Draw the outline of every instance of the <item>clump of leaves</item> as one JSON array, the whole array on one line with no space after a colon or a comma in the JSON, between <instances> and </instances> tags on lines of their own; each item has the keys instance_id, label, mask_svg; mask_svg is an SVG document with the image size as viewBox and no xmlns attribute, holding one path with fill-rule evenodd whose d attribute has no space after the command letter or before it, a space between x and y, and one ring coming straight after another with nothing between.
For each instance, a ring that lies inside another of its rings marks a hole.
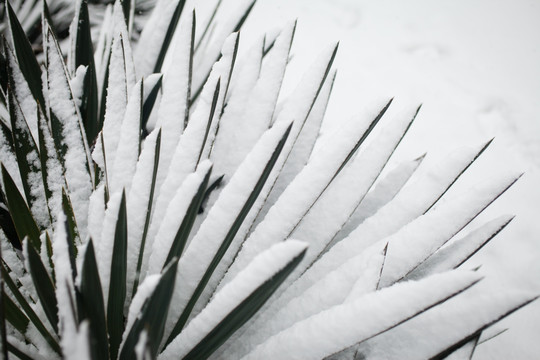
<instances>
[{"instance_id":1,"label":"clump of leaves","mask_svg":"<svg viewBox=\"0 0 540 360\"><path fill-rule=\"evenodd\" d=\"M200 27L184 0L158 1L134 49L131 6L118 0L103 21L100 38L93 41L87 0L78 0L69 33L69 51L63 54L46 4L41 15L43 63L38 62L13 7L6 3L5 26L9 29L2 56L0 144L1 178L0 234L1 246L0 320L2 357L87 359L322 358L441 358L461 355L470 359L481 333L493 323L533 300L535 295L513 291L495 296L483 291L465 291L482 280L478 272L457 269L513 219L504 215L461 237L461 230L520 177L506 174L459 197L446 199L445 193L490 144L459 150L438 167L423 169L421 157L380 175L420 110L397 112L389 101L361 116L325 139L318 136L335 77L332 66L338 46L325 49L290 96L280 99L281 85L289 57L296 24L289 24L277 36L263 38L239 57L239 30L254 5L252 0L221 2Z\"/></svg>"}]
</instances>

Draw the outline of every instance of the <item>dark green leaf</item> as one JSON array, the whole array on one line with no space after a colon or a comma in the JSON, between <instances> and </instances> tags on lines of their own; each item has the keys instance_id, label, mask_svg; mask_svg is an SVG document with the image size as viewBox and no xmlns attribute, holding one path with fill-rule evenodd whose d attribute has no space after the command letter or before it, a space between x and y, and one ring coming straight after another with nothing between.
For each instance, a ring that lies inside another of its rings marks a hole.
<instances>
[{"instance_id":1,"label":"dark green leaf","mask_svg":"<svg viewBox=\"0 0 540 360\"><path fill-rule=\"evenodd\" d=\"M9 21L10 30L13 37L13 43L15 52L21 71L29 86L31 92L40 105L44 106L45 103L42 91L41 72L39 65L34 55L31 45L26 36L16 16L16 15L8 1L6 1L7 12Z\"/></svg>"},{"instance_id":2,"label":"dark green leaf","mask_svg":"<svg viewBox=\"0 0 540 360\"><path fill-rule=\"evenodd\" d=\"M257 182L236 218L215 255L185 308L167 340L166 345L170 343L181 331L185 325L199 297L203 291L211 277L215 269L225 254L235 236L247 215L258 197L268 178L289 136L292 125L292 122L273 152L271 157L267 163Z\"/></svg>"},{"instance_id":3,"label":"dark green leaf","mask_svg":"<svg viewBox=\"0 0 540 360\"><path fill-rule=\"evenodd\" d=\"M77 243L80 243L80 238L72 205L69 197L66 192L64 188L62 190L62 207L64 212L66 216L66 229L68 237L68 246L70 254L71 263L73 271L76 271L75 260L77 256ZM75 279L75 274L74 275L74 281Z\"/></svg>"},{"instance_id":4,"label":"dark green leaf","mask_svg":"<svg viewBox=\"0 0 540 360\"><path fill-rule=\"evenodd\" d=\"M74 63L75 69L81 65L87 66L87 70L83 87L83 94L80 109L81 115L86 132L87 140L89 144L94 144L101 128L98 119L98 93L96 72L91 34L87 0L81 1L78 13L76 37L75 42Z\"/></svg>"},{"instance_id":5,"label":"dark green leaf","mask_svg":"<svg viewBox=\"0 0 540 360\"><path fill-rule=\"evenodd\" d=\"M58 324L57 303L54 286L45 267L42 262L40 256L33 247L27 243L26 245L28 256L29 270L38 296L47 317L55 332L58 333Z\"/></svg>"},{"instance_id":6,"label":"dark green leaf","mask_svg":"<svg viewBox=\"0 0 540 360\"><path fill-rule=\"evenodd\" d=\"M124 330L124 304L126 296L126 279L127 257L127 217L125 192L123 191L116 225L114 243L112 251L111 273L109 291L107 310L107 320L110 342L110 352L111 358L116 359Z\"/></svg>"},{"instance_id":7,"label":"dark green leaf","mask_svg":"<svg viewBox=\"0 0 540 360\"><path fill-rule=\"evenodd\" d=\"M211 127L213 121L218 99L219 98L220 88L221 79L218 79L214 93L209 115L209 116L205 133L204 138L201 144L201 147L197 161L198 165L201 160L201 159Z\"/></svg>"},{"instance_id":8,"label":"dark green leaf","mask_svg":"<svg viewBox=\"0 0 540 360\"><path fill-rule=\"evenodd\" d=\"M25 312L29 319L51 347L54 351L60 354L61 350L59 345L55 339L49 332L32 308L28 303L24 297L20 292L18 288L9 275L3 263L0 265L4 281L14 296L20 307Z\"/></svg>"},{"instance_id":9,"label":"dark green leaf","mask_svg":"<svg viewBox=\"0 0 540 360\"><path fill-rule=\"evenodd\" d=\"M147 123L156 101L159 92L161 88L162 84L163 74L153 74L145 78L145 90L148 89L148 91L144 94L143 109L141 121L141 135L144 140L148 134L147 127Z\"/></svg>"},{"instance_id":10,"label":"dark green leaf","mask_svg":"<svg viewBox=\"0 0 540 360\"><path fill-rule=\"evenodd\" d=\"M12 344L10 343L7 344L8 348L8 351L14 355L19 359L24 360L33 360L35 359L31 356L25 353L21 350Z\"/></svg>"},{"instance_id":11,"label":"dark green leaf","mask_svg":"<svg viewBox=\"0 0 540 360\"><path fill-rule=\"evenodd\" d=\"M148 233L150 221L152 213L152 205L153 201L156 182L157 174L159 163L161 143L161 128L158 133L155 146L154 159L153 170L150 193L147 207L144 228L139 250L139 254L137 262L136 272L136 276L134 282L132 295L133 294L134 296L137 290L139 281L143 258L146 239Z\"/></svg>"},{"instance_id":12,"label":"dark green leaf","mask_svg":"<svg viewBox=\"0 0 540 360\"><path fill-rule=\"evenodd\" d=\"M148 340L151 358L156 358L160 344L164 334L164 329L167 317L169 307L175 283L178 262L178 258L173 258L169 264L163 271L160 279L152 294L147 300L141 311L140 315L133 325L126 339L120 355L121 360L126 360L135 358L135 347L138 343L141 332L146 329L148 332L149 339Z\"/></svg>"},{"instance_id":13,"label":"dark green leaf","mask_svg":"<svg viewBox=\"0 0 540 360\"><path fill-rule=\"evenodd\" d=\"M161 47L160 52L156 60L156 64L153 72L158 74L161 70L165 56L169 48L172 38L174 34L180 18L180 16L184 7L186 0L179 0L172 17L168 27L167 32L163 40Z\"/></svg>"},{"instance_id":14,"label":"dark green leaf","mask_svg":"<svg viewBox=\"0 0 540 360\"><path fill-rule=\"evenodd\" d=\"M305 250L294 258L282 269L260 286L234 309L188 353L183 359L198 360L206 359L216 350L237 330L253 316L264 304L302 260L307 250Z\"/></svg>"},{"instance_id":15,"label":"dark green leaf","mask_svg":"<svg viewBox=\"0 0 540 360\"><path fill-rule=\"evenodd\" d=\"M101 283L98 271L94 248L92 239L90 239L85 253L82 268L80 289L82 310L83 314L82 318L87 318L90 322L90 333L92 345L91 351L94 359L100 359L105 360L109 359L109 355L107 329L104 304Z\"/></svg>"},{"instance_id":16,"label":"dark green leaf","mask_svg":"<svg viewBox=\"0 0 540 360\"><path fill-rule=\"evenodd\" d=\"M207 188L211 172L211 168L210 167L204 178L191 202L173 241L171 248L169 251L164 267L174 258L180 258L181 255L185 246L201 205L204 198L206 188Z\"/></svg>"},{"instance_id":17,"label":"dark green leaf","mask_svg":"<svg viewBox=\"0 0 540 360\"><path fill-rule=\"evenodd\" d=\"M6 313L7 307L5 306L6 300L6 295L4 291L4 283L2 274L0 272L0 358L3 360L7 360L8 358L7 342L6 323ZM2 256L1 245L0 247L0 259L4 260Z\"/></svg>"},{"instance_id":18,"label":"dark green leaf","mask_svg":"<svg viewBox=\"0 0 540 360\"><path fill-rule=\"evenodd\" d=\"M25 314L21 310L18 305L16 305L12 299L4 293L3 304L5 311L5 317L8 322L20 333L24 335L28 328L29 321Z\"/></svg>"},{"instance_id":19,"label":"dark green leaf","mask_svg":"<svg viewBox=\"0 0 540 360\"><path fill-rule=\"evenodd\" d=\"M29 159L37 159L38 153L37 147L29 128L28 124L19 104L12 91L8 91L8 95L9 109L14 147L18 166L27 202L31 209L34 204L36 199L32 194L31 183L32 174L41 174L41 169L38 161L29 161ZM10 75L10 85L14 84Z\"/></svg>"},{"instance_id":20,"label":"dark green leaf","mask_svg":"<svg viewBox=\"0 0 540 360\"><path fill-rule=\"evenodd\" d=\"M39 237L40 233L39 229L27 205L10 175L2 163L1 167L2 169L2 175L6 193L5 194L10 215L12 219L20 241L21 240L28 237L35 248L40 249L41 242Z\"/></svg>"}]
</instances>

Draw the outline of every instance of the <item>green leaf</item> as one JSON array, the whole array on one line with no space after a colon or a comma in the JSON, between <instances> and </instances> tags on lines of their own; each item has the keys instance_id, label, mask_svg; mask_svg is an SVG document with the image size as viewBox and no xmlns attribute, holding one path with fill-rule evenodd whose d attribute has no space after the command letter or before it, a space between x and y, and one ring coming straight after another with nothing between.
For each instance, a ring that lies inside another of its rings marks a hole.
<instances>
[{"instance_id":1,"label":"green leaf","mask_svg":"<svg viewBox=\"0 0 540 360\"><path fill-rule=\"evenodd\" d=\"M39 156L36 144L30 131L28 124L19 104L12 91L8 91L8 95L9 109L14 147L18 166L27 202L31 209L37 200L32 194L32 186L31 182L32 174L41 174L41 168L38 160ZM8 82L12 85L13 81Z\"/></svg>"},{"instance_id":2,"label":"green leaf","mask_svg":"<svg viewBox=\"0 0 540 360\"><path fill-rule=\"evenodd\" d=\"M221 79L218 79L214 93L210 110L207 126L204 137L203 141L201 143L201 147L197 161L198 165L201 160L201 158L205 148L208 137L213 121L218 99L219 98L220 88Z\"/></svg>"},{"instance_id":3,"label":"green leaf","mask_svg":"<svg viewBox=\"0 0 540 360\"><path fill-rule=\"evenodd\" d=\"M58 333L58 326L57 301L55 293L55 289L46 269L42 262L40 256L33 247L27 243L26 246L30 273L38 296L47 317L55 332Z\"/></svg>"},{"instance_id":4,"label":"green leaf","mask_svg":"<svg viewBox=\"0 0 540 360\"><path fill-rule=\"evenodd\" d=\"M90 335L93 340L93 345L92 350L93 358L105 360L109 359L109 355L107 331L104 303L100 278L99 275L92 238L90 239L85 252L81 274L81 282L80 289L82 310L83 314L82 318L87 318L90 322Z\"/></svg>"},{"instance_id":5,"label":"green leaf","mask_svg":"<svg viewBox=\"0 0 540 360\"><path fill-rule=\"evenodd\" d=\"M7 344L8 351L14 355L19 359L24 360L33 360L35 359L31 356L25 353L21 350L12 344L10 343Z\"/></svg>"},{"instance_id":6,"label":"green leaf","mask_svg":"<svg viewBox=\"0 0 540 360\"><path fill-rule=\"evenodd\" d=\"M8 1L6 1L6 5L10 30L13 37L13 43L15 52L21 71L29 86L31 92L40 105L44 106L45 103L42 91L41 72L39 65L34 55L31 45L26 36L19 22L13 9Z\"/></svg>"},{"instance_id":7,"label":"green leaf","mask_svg":"<svg viewBox=\"0 0 540 360\"><path fill-rule=\"evenodd\" d=\"M144 140L148 134L147 127L147 123L156 101L159 92L161 88L162 84L163 74L153 74L145 78L145 89L146 93L144 94L143 109L141 121L141 135Z\"/></svg>"},{"instance_id":8,"label":"green leaf","mask_svg":"<svg viewBox=\"0 0 540 360\"><path fill-rule=\"evenodd\" d=\"M3 278L1 273L0 276L0 359L4 360L8 360L7 339L6 326L5 321L6 323L6 311L7 309L5 305L6 301L6 295L4 291L4 283ZM2 259L2 252L0 246L0 259Z\"/></svg>"},{"instance_id":9,"label":"green leaf","mask_svg":"<svg viewBox=\"0 0 540 360\"><path fill-rule=\"evenodd\" d=\"M41 242L40 239L40 231L24 199L20 193L12 178L6 169L3 164L1 165L2 171L2 175L6 193L5 196L11 217L20 241L21 240L28 237L35 248L40 249Z\"/></svg>"},{"instance_id":10,"label":"green leaf","mask_svg":"<svg viewBox=\"0 0 540 360\"><path fill-rule=\"evenodd\" d=\"M77 256L77 243L80 243L80 238L72 205L69 197L66 192L64 188L62 190L62 207L64 212L66 216L66 227L68 238L68 243L72 268L74 272L74 281L75 279L76 271L75 260Z\"/></svg>"},{"instance_id":11,"label":"green leaf","mask_svg":"<svg viewBox=\"0 0 540 360\"><path fill-rule=\"evenodd\" d=\"M161 72L162 66L169 47L177 26L183 9L185 4L186 0L179 0L172 17L170 22L165 36L163 40L159 54L156 60L156 62L153 73L157 73Z\"/></svg>"},{"instance_id":12,"label":"green leaf","mask_svg":"<svg viewBox=\"0 0 540 360\"><path fill-rule=\"evenodd\" d=\"M58 43L48 24L44 24L48 27L44 31L44 35L45 39L44 44L47 63L47 85L49 93L57 100L50 103L51 127L55 145L59 153L59 157L66 170L68 184L70 180L69 175L70 169L66 167L65 158L68 151L82 159L84 155L84 165L85 169L88 174L90 184L92 184L92 169L90 165L92 162L81 119L69 82L69 77L64 62L63 56Z\"/></svg>"},{"instance_id":13,"label":"green leaf","mask_svg":"<svg viewBox=\"0 0 540 360\"><path fill-rule=\"evenodd\" d=\"M9 275L6 269L4 264L0 264L1 270L4 281L17 301L20 307L25 312L29 319L34 325L39 332L44 338L54 351L60 354L61 352L60 346L53 336L51 335L40 319L29 304Z\"/></svg>"},{"instance_id":14,"label":"green leaf","mask_svg":"<svg viewBox=\"0 0 540 360\"><path fill-rule=\"evenodd\" d=\"M157 177L157 173L159 165L160 152L161 144L161 128L158 133L155 146L154 159L153 171L150 192L146 214L145 222L141 241L139 251L139 256L137 262L136 271L136 275L133 287L133 297L136 292L138 287L144 252L146 240L149 228L152 212L152 207L155 190L156 181Z\"/></svg>"},{"instance_id":15,"label":"green leaf","mask_svg":"<svg viewBox=\"0 0 540 360\"><path fill-rule=\"evenodd\" d=\"M98 91L92 39L91 34L87 0L80 1L79 11L77 12L78 18L75 20L77 25L75 42L74 61L74 65L75 69L82 65L87 67L87 73L84 81L82 101L80 107L80 111L87 138L88 144L94 144L101 129L100 123L98 120Z\"/></svg>"},{"instance_id":16,"label":"green leaf","mask_svg":"<svg viewBox=\"0 0 540 360\"><path fill-rule=\"evenodd\" d=\"M211 173L211 167L210 167L198 189L196 194L192 199L185 216L178 230L168 254L164 267L174 258L180 258L189 236L205 195Z\"/></svg>"},{"instance_id":17,"label":"green leaf","mask_svg":"<svg viewBox=\"0 0 540 360\"><path fill-rule=\"evenodd\" d=\"M184 360L193 359L193 360L206 359L226 341L229 337L252 317L264 304L302 260L307 250L307 248L294 258L282 269L273 276L267 280L250 295L246 298L232 311L211 331L183 358Z\"/></svg>"},{"instance_id":18,"label":"green leaf","mask_svg":"<svg viewBox=\"0 0 540 360\"><path fill-rule=\"evenodd\" d=\"M121 360L126 360L135 358L135 348L139 340L140 335L144 329L148 332L150 353L152 358L156 358L160 344L164 334L164 329L171 300L175 284L178 260L175 256L163 271L160 279L155 289L144 305L138 318L133 325L126 339L120 355Z\"/></svg>"},{"instance_id":19,"label":"green leaf","mask_svg":"<svg viewBox=\"0 0 540 360\"><path fill-rule=\"evenodd\" d=\"M127 221L126 200L125 191L123 191L116 225L114 243L112 251L111 273L107 311L107 320L110 343L110 352L111 358L116 359L124 330L124 304L126 296L126 279L127 257Z\"/></svg>"},{"instance_id":20,"label":"green leaf","mask_svg":"<svg viewBox=\"0 0 540 360\"><path fill-rule=\"evenodd\" d=\"M192 296L184 309L179 319L175 325L166 343L167 346L181 331L185 325L198 299L202 293L217 266L225 254L230 245L243 222L264 186L288 138L292 127L291 123L274 150L271 157L267 163L257 182L229 230L222 243L214 256L205 273L197 286Z\"/></svg>"},{"instance_id":21,"label":"green leaf","mask_svg":"<svg viewBox=\"0 0 540 360\"><path fill-rule=\"evenodd\" d=\"M20 333L24 335L28 328L29 320L19 307L11 298L4 293L3 298L3 306L5 310L5 319Z\"/></svg>"}]
</instances>

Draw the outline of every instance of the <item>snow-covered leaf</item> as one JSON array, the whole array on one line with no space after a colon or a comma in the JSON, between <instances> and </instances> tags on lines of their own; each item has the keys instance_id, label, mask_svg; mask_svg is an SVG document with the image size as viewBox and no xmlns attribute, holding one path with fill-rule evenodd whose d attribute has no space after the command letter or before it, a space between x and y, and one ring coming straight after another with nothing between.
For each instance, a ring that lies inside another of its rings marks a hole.
<instances>
[{"instance_id":1,"label":"snow-covered leaf","mask_svg":"<svg viewBox=\"0 0 540 360\"><path fill-rule=\"evenodd\" d=\"M218 279L225 272L227 264L221 261L227 251L234 254L240 246L238 240L233 244L232 249L229 249L241 225L260 193L282 150L290 132L291 125L281 124L267 131L250 154L239 168L209 213L204 223L195 236L186 250L185 255L180 259L177 283L173 300L176 305L171 311L167 331L170 341L179 333L186 323L195 305L213 274L218 266L217 275ZM217 283L215 281L206 291L202 303L207 302Z\"/></svg>"},{"instance_id":2,"label":"snow-covered leaf","mask_svg":"<svg viewBox=\"0 0 540 360\"><path fill-rule=\"evenodd\" d=\"M409 282L395 285L389 288L368 294L354 301L336 306L295 324L291 327L273 336L250 352L243 360L272 358L289 359L320 359L333 354L359 342L364 341L388 330L413 317L437 305L467 289L479 281L481 277L477 274L470 272L455 271L447 273L435 275L418 282ZM358 322L351 319L357 319L362 322L362 326L357 326ZM400 298L399 302L394 300Z\"/></svg>"},{"instance_id":3,"label":"snow-covered leaf","mask_svg":"<svg viewBox=\"0 0 540 360\"><path fill-rule=\"evenodd\" d=\"M263 306L266 301L300 262L305 253L308 244L295 240L291 240L275 245L255 258L250 265L220 291L202 312L192 320L183 332L171 342L161 355L159 359L172 359L180 357L184 359L206 359Z\"/></svg>"}]
</instances>

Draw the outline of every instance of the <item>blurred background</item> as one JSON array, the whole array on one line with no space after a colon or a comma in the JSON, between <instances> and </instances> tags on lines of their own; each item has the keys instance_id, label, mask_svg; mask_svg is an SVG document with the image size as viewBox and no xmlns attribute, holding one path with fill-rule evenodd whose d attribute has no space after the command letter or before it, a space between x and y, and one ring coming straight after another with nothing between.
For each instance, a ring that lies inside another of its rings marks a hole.
<instances>
[{"instance_id":1,"label":"blurred background","mask_svg":"<svg viewBox=\"0 0 540 360\"><path fill-rule=\"evenodd\" d=\"M482 180L510 170L525 172L517 184L493 204L478 220L487 220L502 214L516 214L514 221L464 266L471 268L482 265L481 271L488 275L483 285L498 291L516 288L540 292L540 0L388 0L372 1L350 0L259 0L241 33L241 43L248 45L264 31L274 32L289 20L299 19L284 91L290 91L298 81L306 68L323 47L340 42L336 65L338 73L323 129L323 136L344 121L349 121L360 108L382 97L394 97L401 106L415 107L421 103L423 107L415 124L393 158L394 163L428 153L425 161L436 162L444 155L461 146L477 144L496 138L489 149L456 185L456 192ZM510 329L495 339L478 346L474 359L538 359L540 355L540 300L494 326L490 331Z\"/></svg>"}]
</instances>

